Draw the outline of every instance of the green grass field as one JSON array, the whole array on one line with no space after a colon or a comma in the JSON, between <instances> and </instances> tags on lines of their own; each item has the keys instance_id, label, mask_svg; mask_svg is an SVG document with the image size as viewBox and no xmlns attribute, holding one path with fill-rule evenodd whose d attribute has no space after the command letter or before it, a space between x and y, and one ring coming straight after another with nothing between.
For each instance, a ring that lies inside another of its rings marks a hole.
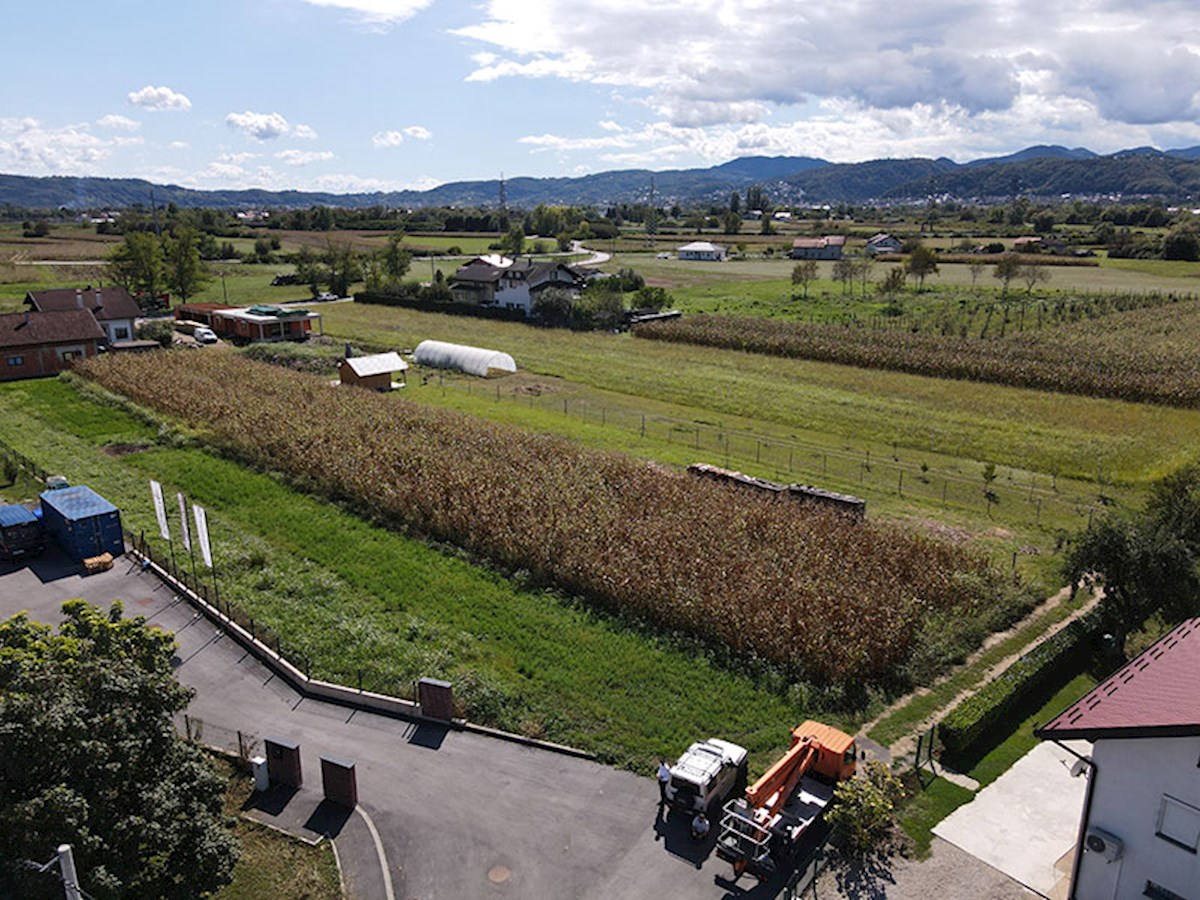
<instances>
[{"instance_id":1,"label":"green grass field","mask_svg":"<svg viewBox=\"0 0 1200 900\"><path fill-rule=\"evenodd\" d=\"M723 667L693 647L650 633L546 591L523 588L454 553L373 526L342 509L287 488L277 480L192 448L157 445L132 453L128 445L157 442L159 429L121 410L83 397L61 381L40 381L0 386L0 397L8 413L0 423L0 439L45 467L95 488L122 508L126 528L156 534L146 480L152 477L208 507L222 594L283 637L288 653L311 663L313 674L354 684L361 670L368 688L406 694L416 676L429 675L452 678L479 721L583 747L616 764L645 770L656 755L674 755L698 734L721 734L750 748L759 766L782 747L788 729L810 711L786 699L786 685L773 685Z\"/></svg>"}]
</instances>

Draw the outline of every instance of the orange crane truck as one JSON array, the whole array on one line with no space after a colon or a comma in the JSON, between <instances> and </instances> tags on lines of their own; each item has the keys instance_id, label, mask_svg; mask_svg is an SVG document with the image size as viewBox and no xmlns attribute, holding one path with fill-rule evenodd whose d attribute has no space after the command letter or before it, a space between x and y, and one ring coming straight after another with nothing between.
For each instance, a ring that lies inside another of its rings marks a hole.
<instances>
[{"instance_id":1,"label":"orange crane truck","mask_svg":"<svg viewBox=\"0 0 1200 900\"><path fill-rule=\"evenodd\" d=\"M733 864L735 878L748 871L760 879L769 878L792 859L805 833L821 818L832 800L835 784L853 776L856 768L857 747L852 737L832 727L810 720L792 730L790 748L757 782L746 789L745 796L730 800L723 808L716 845L717 857Z\"/></svg>"}]
</instances>

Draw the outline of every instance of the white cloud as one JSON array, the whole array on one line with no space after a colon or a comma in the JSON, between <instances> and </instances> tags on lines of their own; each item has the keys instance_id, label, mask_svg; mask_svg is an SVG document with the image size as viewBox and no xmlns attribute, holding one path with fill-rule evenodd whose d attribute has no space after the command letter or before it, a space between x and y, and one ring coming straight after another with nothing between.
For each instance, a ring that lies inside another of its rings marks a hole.
<instances>
[{"instance_id":1,"label":"white cloud","mask_svg":"<svg viewBox=\"0 0 1200 900\"><path fill-rule=\"evenodd\" d=\"M59 127L47 127L33 117L0 118L0 170L23 174L92 174L98 172L99 164L110 157L115 150L143 143L142 137L121 135L105 138L93 134L86 123L68 125Z\"/></svg>"},{"instance_id":2,"label":"white cloud","mask_svg":"<svg viewBox=\"0 0 1200 900\"><path fill-rule=\"evenodd\" d=\"M127 96L129 102L134 105L152 111L185 111L191 108L191 102L188 97L165 86L157 87L148 85L137 91L130 92Z\"/></svg>"},{"instance_id":3,"label":"white cloud","mask_svg":"<svg viewBox=\"0 0 1200 900\"><path fill-rule=\"evenodd\" d=\"M416 140L425 141L432 138L432 131L420 125L412 125L399 130L390 130L378 132L372 137L372 144L377 149L396 147L402 145L407 137Z\"/></svg>"},{"instance_id":4,"label":"white cloud","mask_svg":"<svg viewBox=\"0 0 1200 900\"><path fill-rule=\"evenodd\" d=\"M109 114L98 119L96 123L99 127L111 129L132 131L141 127L141 123L127 117L117 114Z\"/></svg>"},{"instance_id":5,"label":"white cloud","mask_svg":"<svg viewBox=\"0 0 1200 900\"><path fill-rule=\"evenodd\" d=\"M393 25L409 18L430 5L433 0L303 0L311 5L345 10L351 12L357 22L373 30L384 31Z\"/></svg>"},{"instance_id":6,"label":"white cloud","mask_svg":"<svg viewBox=\"0 0 1200 900\"><path fill-rule=\"evenodd\" d=\"M429 129L419 125L407 126L403 131L404 135L413 139L423 141L431 139L433 135Z\"/></svg>"},{"instance_id":7,"label":"white cloud","mask_svg":"<svg viewBox=\"0 0 1200 900\"><path fill-rule=\"evenodd\" d=\"M1060 131L1038 109L1068 114L1091 130L1073 140L1098 145L1114 136L1147 130L1192 132L1200 113L1200 6L1175 0L1062 0L1052 5L1036 0L914 0L902 9L873 0L849 0L840 4L800 4L790 0L486 0L479 21L454 32L486 47L473 54L468 81L485 82L506 78L537 78L598 85L620 93L621 102L648 107L660 124L708 133L681 137L686 146L743 145L749 135L764 135L771 146L784 134L796 142L777 151L811 153L808 137L789 123L813 116L830 145L842 143L842 129L823 118L838 104L854 111L852 122L878 137L853 153L866 159L886 136L904 146L923 142L896 134L907 123L949 130L928 133L934 146L947 137L979 143L1001 139L1010 147L1013 136ZM594 151L596 138L584 136L577 149ZM1016 111L1036 113L1030 130ZM600 129L617 134L610 118Z\"/></svg>"},{"instance_id":8,"label":"white cloud","mask_svg":"<svg viewBox=\"0 0 1200 900\"><path fill-rule=\"evenodd\" d=\"M603 130L611 132L619 132L623 130L623 127L617 122L610 120L602 120L597 123L599 127Z\"/></svg>"},{"instance_id":9,"label":"white cloud","mask_svg":"<svg viewBox=\"0 0 1200 900\"><path fill-rule=\"evenodd\" d=\"M293 149L277 152L274 156L290 166L303 166L315 162L322 161L334 158L334 154L329 151L304 151Z\"/></svg>"},{"instance_id":10,"label":"white cloud","mask_svg":"<svg viewBox=\"0 0 1200 900\"><path fill-rule=\"evenodd\" d=\"M227 115L225 121L230 127L258 140L263 141L278 138L288 134L290 127L286 119L278 112L264 113L247 111L242 113L231 113Z\"/></svg>"},{"instance_id":11,"label":"white cloud","mask_svg":"<svg viewBox=\"0 0 1200 900\"><path fill-rule=\"evenodd\" d=\"M167 145L169 149L186 149L190 148L190 144L188 142L180 140L172 141Z\"/></svg>"},{"instance_id":12,"label":"white cloud","mask_svg":"<svg viewBox=\"0 0 1200 900\"><path fill-rule=\"evenodd\" d=\"M292 136L296 138L308 140L314 140L318 138L317 132L311 127L305 124L298 124L292 127L291 132Z\"/></svg>"}]
</instances>

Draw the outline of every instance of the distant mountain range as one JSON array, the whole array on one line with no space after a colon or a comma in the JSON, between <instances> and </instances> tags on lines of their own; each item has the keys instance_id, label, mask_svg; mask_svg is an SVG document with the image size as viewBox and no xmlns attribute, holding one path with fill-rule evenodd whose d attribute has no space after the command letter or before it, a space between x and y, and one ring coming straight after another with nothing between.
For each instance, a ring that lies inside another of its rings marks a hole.
<instances>
[{"instance_id":1,"label":"distant mountain range","mask_svg":"<svg viewBox=\"0 0 1200 900\"><path fill-rule=\"evenodd\" d=\"M1009 155L960 164L946 158L885 159L840 165L811 157L743 157L710 168L662 171L618 170L571 178L515 178L504 181L508 204L527 209L540 203L602 206L622 202L645 202L653 194L656 204L726 202L730 194L760 183L774 203L898 202L945 196L968 200L998 200L1020 195L1045 197L1088 196L1153 197L1176 201L1200 195L1200 146L1162 151L1144 146L1102 156L1085 149L1041 144ZM251 208L303 208L320 205L360 208L369 206L402 207L440 206L483 207L496 206L500 184L497 180L446 183L430 190L340 194L325 192L246 190L196 190L173 185L156 185L144 180L62 176L36 177L0 174L0 205L30 209L119 209L137 204L174 203L182 207Z\"/></svg>"}]
</instances>

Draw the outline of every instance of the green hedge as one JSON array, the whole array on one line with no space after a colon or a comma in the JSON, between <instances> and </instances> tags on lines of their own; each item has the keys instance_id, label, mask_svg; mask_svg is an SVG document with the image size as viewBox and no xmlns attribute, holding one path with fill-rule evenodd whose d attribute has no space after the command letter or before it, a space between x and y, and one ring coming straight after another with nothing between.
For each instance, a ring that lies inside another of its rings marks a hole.
<instances>
[{"instance_id":1,"label":"green hedge","mask_svg":"<svg viewBox=\"0 0 1200 900\"><path fill-rule=\"evenodd\" d=\"M1035 710L1053 690L1083 669L1091 652L1093 639L1100 629L1099 615L1092 610L1040 643L976 693L964 699L941 720L937 729L945 751L952 756L964 757L989 749L990 743L1005 736L1010 726Z\"/></svg>"},{"instance_id":2,"label":"green hedge","mask_svg":"<svg viewBox=\"0 0 1200 900\"><path fill-rule=\"evenodd\" d=\"M354 299L358 303L401 307L420 311L507 321L516 321L523 322L528 319L522 310L497 307L483 307L470 304L417 298L409 295L364 292L356 292Z\"/></svg>"}]
</instances>

